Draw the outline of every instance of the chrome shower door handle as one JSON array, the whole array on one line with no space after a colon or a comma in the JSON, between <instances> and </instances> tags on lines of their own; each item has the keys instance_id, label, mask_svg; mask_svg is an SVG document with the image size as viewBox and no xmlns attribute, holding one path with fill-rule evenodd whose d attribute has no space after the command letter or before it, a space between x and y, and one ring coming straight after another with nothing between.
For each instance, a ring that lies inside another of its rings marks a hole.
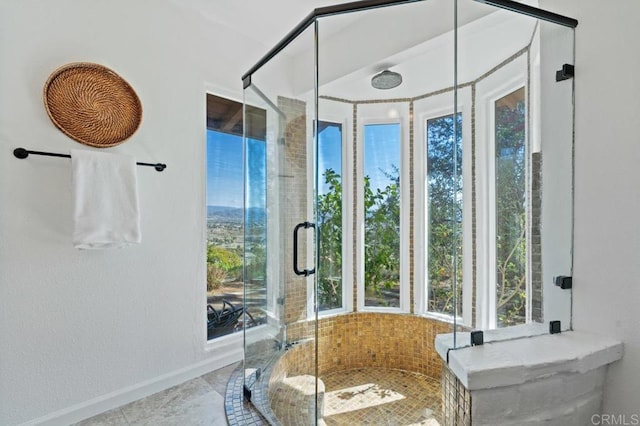
<instances>
[{"instance_id":1,"label":"chrome shower door handle","mask_svg":"<svg viewBox=\"0 0 640 426\"><path fill-rule=\"evenodd\" d=\"M295 274L300 276L304 276L306 277L315 273L316 271L315 266L312 270L306 269L300 270L298 267L298 231L302 228L306 229L313 228L315 233L316 228L316 224L306 221L296 225L293 232L293 269Z\"/></svg>"}]
</instances>

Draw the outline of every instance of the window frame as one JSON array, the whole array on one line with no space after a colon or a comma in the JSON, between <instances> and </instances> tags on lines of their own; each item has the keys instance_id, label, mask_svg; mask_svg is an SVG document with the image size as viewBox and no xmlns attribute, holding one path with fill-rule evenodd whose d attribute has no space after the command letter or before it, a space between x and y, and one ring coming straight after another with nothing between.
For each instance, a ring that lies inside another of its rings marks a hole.
<instances>
[{"instance_id":1,"label":"window frame","mask_svg":"<svg viewBox=\"0 0 640 426\"><path fill-rule=\"evenodd\" d=\"M414 312L420 314L442 320L453 321L453 315L428 310L428 249L427 164L427 120L453 115L453 91L414 101L414 108L414 177L415 181L414 204ZM472 131L471 127L472 95L470 86L458 90L458 104L457 113L462 114L462 169L463 213L462 217L463 263L462 315L456 318L456 322L472 326L473 285L472 194L472 171L470 165L472 161Z\"/></svg>"},{"instance_id":2,"label":"window frame","mask_svg":"<svg viewBox=\"0 0 640 426\"><path fill-rule=\"evenodd\" d=\"M527 83L527 62L526 55L522 55L476 84L476 171L477 193L476 219L477 227L476 298L476 329L497 329L496 282L496 234L495 143L495 103L505 96L521 88L525 88L525 101L528 105L530 87ZM526 183L526 203L529 204L531 142L529 137L531 112L527 106L525 118L526 127L525 131ZM530 319L530 289L531 281L528 276L526 285L527 291L527 300L526 317ZM527 275L530 272L530 250L527 254ZM530 217L527 213L526 229L530 229Z\"/></svg>"},{"instance_id":3,"label":"window frame","mask_svg":"<svg viewBox=\"0 0 640 426\"><path fill-rule=\"evenodd\" d=\"M356 239L357 279L356 286L357 290L356 299L358 311L366 312L409 313L411 309L410 305L409 258L409 214L410 203L409 156L409 102L384 102L358 105L358 122L356 172ZM399 260L400 283L399 307L385 307L365 306L364 263L364 231L365 227L364 208L364 130L366 125L380 125L383 124L400 124L399 142L400 156L400 247Z\"/></svg>"},{"instance_id":4,"label":"window frame","mask_svg":"<svg viewBox=\"0 0 640 426\"><path fill-rule=\"evenodd\" d=\"M342 105L332 103L330 114L320 114L319 122L326 122L341 125L341 163L342 171L341 175L342 191L342 226L343 236L353 235L352 230L353 205L352 201L353 187L353 180L352 176L353 164L352 125L348 115L353 112L350 104L347 109ZM342 269L341 273L342 283L342 307L325 310L318 309L318 317L322 318L347 313L353 311L353 260L351 245L342 238ZM309 192L316 195L309 207L310 211L310 217L313 217L318 190L316 186L320 179L316 158L318 151L314 144L309 148L316 151L313 156L309 156L308 161L313 164L308 164L309 170L315 170L309 182ZM307 277L307 289L308 299L313 301L315 290L315 282L317 278L315 274ZM314 143L315 139L313 122L309 129L310 137L307 138L310 143ZM307 318L314 318L313 303L308 303Z\"/></svg>"},{"instance_id":5,"label":"window frame","mask_svg":"<svg viewBox=\"0 0 640 426\"><path fill-rule=\"evenodd\" d=\"M208 126L208 97L211 96L217 97L243 105L243 96L232 93L218 87L206 85L203 98L204 104L201 110L203 111L205 124L202 128L202 160L203 181L202 186L202 213L204 218L203 239L203 260L204 260L202 277L204 290L201 294L203 301L202 319L201 323L203 328L204 344L205 351L209 352L222 346L231 349L232 346L236 346L242 340L242 333L230 333L214 337L209 340L207 324L208 318L207 307L207 253L209 241L208 236L207 202L208 180L208 131L219 131ZM263 327L261 325L254 328Z\"/></svg>"}]
</instances>

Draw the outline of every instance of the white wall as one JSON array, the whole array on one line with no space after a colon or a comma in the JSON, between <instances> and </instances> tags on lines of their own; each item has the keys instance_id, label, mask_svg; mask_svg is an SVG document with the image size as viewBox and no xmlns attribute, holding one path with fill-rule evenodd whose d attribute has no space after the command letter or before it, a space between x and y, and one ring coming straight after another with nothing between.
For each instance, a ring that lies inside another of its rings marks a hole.
<instances>
[{"instance_id":1,"label":"white wall","mask_svg":"<svg viewBox=\"0 0 640 426\"><path fill-rule=\"evenodd\" d=\"M624 358L609 367L602 413L625 415L628 423L632 414L640 415L640 325L638 305L640 301L640 190L640 142L638 127L640 112L640 56L635 45L640 36L637 18L640 14L640 3L635 0L620 0L613 2L597 0L546 0L540 6L574 17L580 21L576 31L576 52L575 219L574 256L574 330L588 330L621 339L625 346Z\"/></svg>"},{"instance_id":2,"label":"white wall","mask_svg":"<svg viewBox=\"0 0 640 426\"><path fill-rule=\"evenodd\" d=\"M65 423L158 390L241 358L240 341L228 348L218 343L206 347L205 304L205 210L204 206L205 116L205 89L225 87L224 95L242 95L241 76L267 49L218 24L212 25L166 1L89 0L3 0L0 4L0 425L12 425L37 419ZM89 148L72 141L53 126L43 108L42 87L50 73L61 65L76 61L97 62L113 69L130 82L142 101L145 114L140 129L129 141L109 151L134 155L139 161L164 162L169 166L162 174L150 168L138 169L143 236L141 245L120 250L78 251L71 246L70 161L36 156L19 161L11 154L15 147L66 153L72 148Z\"/></svg>"}]
</instances>

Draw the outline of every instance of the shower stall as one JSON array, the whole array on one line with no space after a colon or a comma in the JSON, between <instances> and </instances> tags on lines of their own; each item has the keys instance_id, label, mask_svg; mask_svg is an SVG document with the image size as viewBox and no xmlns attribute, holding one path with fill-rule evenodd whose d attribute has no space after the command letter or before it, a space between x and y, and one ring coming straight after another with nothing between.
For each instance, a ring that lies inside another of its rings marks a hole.
<instances>
[{"instance_id":1,"label":"shower stall","mask_svg":"<svg viewBox=\"0 0 640 426\"><path fill-rule=\"evenodd\" d=\"M451 424L441 393L444 366L433 345L436 335L449 334L453 349L471 344L467 331L483 330L485 341L544 333L571 329L571 297L573 190L573 124L574 20L544 10L545 2L450 0L366 0L315 9L243 76L245 141L244 305L255 321L244 323L244 397L272 424Z\"/></svg>"}]
</instances>

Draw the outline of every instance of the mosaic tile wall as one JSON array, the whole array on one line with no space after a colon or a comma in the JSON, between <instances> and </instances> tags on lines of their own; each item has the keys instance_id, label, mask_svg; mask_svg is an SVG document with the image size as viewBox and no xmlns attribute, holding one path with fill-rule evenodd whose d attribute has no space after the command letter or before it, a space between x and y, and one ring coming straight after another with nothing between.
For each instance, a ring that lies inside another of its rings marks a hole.
<instances>
[{"instance_id":1,"label":"mosaic tile wall","mask_svg":"<svg viewBox=\"0 0 640 426\"><path fill-rule=\"evenodd\" d=\"M434 343L437 334L451 332L451 325L440 321L408 314L360 313L353 313L321 320L319 324L318 342L319 346L319 374L354 368L370 367L393 368L420 373L438 379L441 373L440 359L435 350Z\"/></svg>"},{"instance_id":2,"label":"mosaic tile wall","mask_svg":"<svg viewBox=\"0 0 640 426\"><path fill-rule=\"evenodd\" d=\"M295 345L283 353L280 359L276 363L271 371L269 378L269 389L276 383L282 381L286 376L315 375L314 354L314 342L310 340L305 342Z\"/></svg>"},{"instance_id":3,"label":"mosaic tile wall","mask_svg":"<svg viewBox=\"0 0 640 426\"><path fill-rule=\"evenodd\" d=\"M307 220L307 180L308 176L307 163L306 128L307 124L306 105L303 101L279 96L277 101L278 107L284 114L286 118L280 118L280 128L284 129L283 133L284 139L279 147L279 172L278 179L280 179L279 206L284 215L280 226L284 231L280 234L282 254L286 267L282 268L281 272L284 283L284 293L279 293L287 296L284 304L284 323L288 325L307 318L307 288L305 278L295 275L289 263L293 252L293 243L290 232L297 224ZM299 267L304 269L308 263L306 257L306 243L305 232L301 229L298 244Z\"/></svg>"},{"instance_id":4,"label":"mosaic tile wall","mask_svg":"<svg viewBox=\"0 0 640 426\"><path fill-rule=\"evenodd\" d=\"M441 382L442 390L442 418L445 426L471 426L471 404L472 404L470 392L466 389L444 362L442 364L442 378Z\"/></svg>"},{"instance_id":5,"label":"mosaic tile wall","mask_svg":"<svg viewBox=\"0 0 640 426\"><path fill-rule=\"evenodd\" d=\"M274 365L270 373L267 390L269 402L269 415L281 420L282 424L299 424L294 419L304 419L308 420L314 418L316 401L315 394L315 366L314 362L315 346L313 340L308 340L289 348ZM324 390L319 388L318 401L322 401L324 396ZM296 381L294 386L290 383L288 377ZM301 424L311 423L307 421Z\"/></svg>"},{"instance_id":6,"label":"mosaic tile wall","mask_svg":"<svg viewBox=\"0 0 640 426\"><path fill-rule=\"evenodd\" d=\"M435 378L440 378L441 370L441 360L435 350L434 343L437 334L452 332L451 324L428 318L407 314L363 313L359 312L341 315L320 320L318 326L319 374L341 370L366 367L395 368L419 373ZM288 368L295 368L302 373L313 371L307 365L313 361L313 353L297 350L289 350L284 359L279 362L290 364ZM314 333L315 323L310 321L305 323L298 323L288 331L289 343Z\"/></svg>"},{"instance_id":7,"label":"mosaic tile wall","mask_svg":"<svg viewBox=\"0 0 640 426\"><path fill-rule=\"evenodd\" d=\"M531 154L531 175L532 173L530 198L531 208L531 259L532 259L531 272L532 302L532 321L543 322L542 263L542 247L541 243L542 233L541 227L542 207L542 154L538 152Z\"/></svg>"},{"instance_id":8,"label":"mosaic tile wall","mask_svg":"<svg viewBox=\"0 0 640 426\"><path fill-rule=\"evenodd\" d=\"M439 383L442 371L442 362L434 347L435 335L451 331L451 325L437 320L410 315L375 313L352 313L321 319L318 325L318 376L321 377L341 371L373 368L402 370L422 374L433 379ZM309 388L312 379L315 375L315 342L310 338L292 345L275 363L266 374L269 378L261 383L262 389L255 391L259 395L268 395L270 407L279 410L278 415L288 418L304 418L312 411L314 405ZM307 336L315 331L315 322L309 321L291 327L289 333L289 343L296 341L295 337ZM291 384L286 382L292 378L299 380L310 380L310 383L296 383L295 389L307 389L295 398L289 396ZM323 388L317 402L323 404ZM285 393L287 402L282 400Z\"/></svg>"}]
</instances>

